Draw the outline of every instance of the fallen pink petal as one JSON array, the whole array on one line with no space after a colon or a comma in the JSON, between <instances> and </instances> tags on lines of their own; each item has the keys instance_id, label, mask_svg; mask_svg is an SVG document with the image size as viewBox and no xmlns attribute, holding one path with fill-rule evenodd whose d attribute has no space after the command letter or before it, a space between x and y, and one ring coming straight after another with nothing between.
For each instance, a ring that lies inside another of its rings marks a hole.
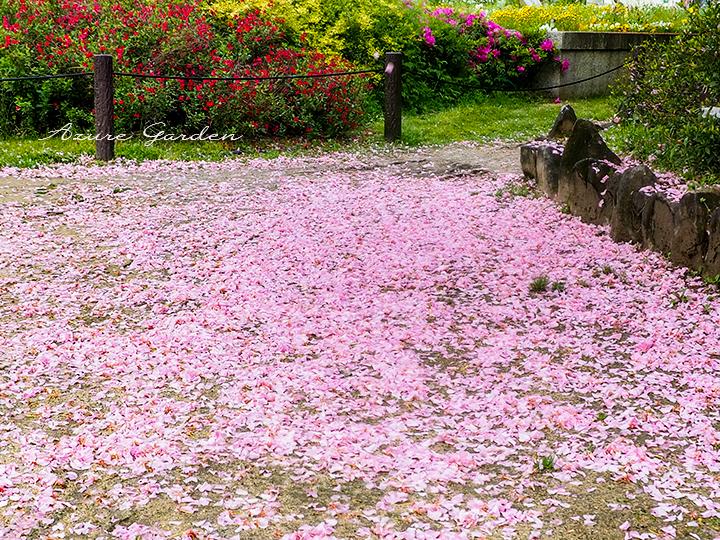
<instances>
[{"instance_id":1,"label":"fallen pink petal","mask_svg":"<svg viewBox=\"0 0 720 540\"><path fill-rule=\"evenodd\" d=\"M517 195L518 175L444 169L422 149L403 157L335 153L318 157L200 163L150 162L1 169L0 285L0 538L52 538L319 539L676 538L713 538L720 516L720 341L717 290L656 254L611 241L605 228L584 224L541 197ZM52 182L55 188L38 194L32 190Z\"/></svg>"}]
</instances>

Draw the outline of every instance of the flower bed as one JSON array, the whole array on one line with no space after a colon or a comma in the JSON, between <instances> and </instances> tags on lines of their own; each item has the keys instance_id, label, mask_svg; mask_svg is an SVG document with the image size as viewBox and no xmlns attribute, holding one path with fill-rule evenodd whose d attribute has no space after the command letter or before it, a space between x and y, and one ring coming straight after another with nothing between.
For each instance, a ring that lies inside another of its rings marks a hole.
<instances>
[{"instance_id":1,"label":"flower bed","mask_svg":"<svg viewBox=\"0 0 720 540\"><path fill-rule=\"evenodd\" d=\"M202 9L202 0L178 4L167 0L157 3L127 0L104 6L86 0L56 4L45 1L13 3L1 2L2 24L0 31L0 76L59 73L90 69L93 53L109 53L114 57L117 70L140 75L235 76L293 75L299 73L319 74L353 69L351 62L305 48L280 19L253 11L222 21ZM215 130L230 130L239 134L283 134L308 133L332 136L356 128L361 118L367 81L358 77L289 80L273 82L172 81L121 77L116 80L117 130L134 130L158 121L191 129L211 124ZM27 132L39 132L71 122L79 129L91 125L91 85L87 79L59 79L42 82L26 81L4 84L0 90L0 133Z\"/></svg>"},{"instance_id":2,"label":"flower bed","mask_svg":"<svg viewBox=\"0 0 720 540\"><path fill-rule=\"evenodd\" d=\"M506 7L491 11L490 16L498 23L527 33L540 30L557 31L616 32L630 32L657 33L676 32L682 29L688 22L688 13L681 8L663 7L631 8L620 4L609 6L586 5L574 3L565 5L561 4L536 6Z\"/></svg>"},{"instance_id":3,"label":"flower bed","mask_svg":"<svg viewBox=\"0 0 720 540\"><path fill-rule=\"evenodd\" d=\"M326 0L285 0L267 4L259 0L210 4L203 0L190 0L179 5L170 1L124 0L106 5L87 0L61 2L0 0L0 77L40 75L90 69L93 53L109 53L114 57L117 70L139 75L250 76L318 74L378 65L377 59L384 50L402 50L405 55L405 101L408 108L418 110L459 101L471 88L500 89L526 85L541 66L558 59L553 43L540 33L525 34L499 26L483 13L468 13L448 8L430 10L405 4L400 0L362 1L356 4ZM158 121L193 131L206 126L243 135L314 134L334 137L359 126L366 104L368 80L356 77L265 82L241 82L154 80L116 79L117 131L135 131ZM39 133L73 123L77 130L92 127L92 93L89 79L56 79L39 83L27 80L0 85L0 135ZM294 14L286 21L284 13Z\"/></svg>"},{"instance_id":4,"label":"flower bed","mask_svg":"<svg viewBox=\"0 0 720 540\"><path fill-rule=\"evenodd\" d=\"M492 90L527 86L539 68L557 58L557 52L541 31L519 32L509 26L500 25L485 13L464 8L430 7L407 0L359 0L355 2L340 0L219 0L211 5L220 16L231 16L243 13L252 7L260 7L269 13L288 17L288 23L297 33L305 35L309 45L329 54L337 54L364 66L387 50L401 51L405 54L404 96L406 107L419 111L457 102L471 90L481 89Z\"/></svg>"}]
</instances>

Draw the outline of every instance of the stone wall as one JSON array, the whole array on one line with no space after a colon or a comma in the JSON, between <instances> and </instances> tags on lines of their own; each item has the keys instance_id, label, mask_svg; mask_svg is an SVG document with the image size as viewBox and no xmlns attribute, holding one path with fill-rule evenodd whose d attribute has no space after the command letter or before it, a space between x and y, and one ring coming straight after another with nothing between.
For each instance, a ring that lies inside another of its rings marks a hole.
<instances>
[{"instance_id":1,"label":"stone wall","mask_svg":"<svg viewBox=\"0 0 720 540\"><path fill-rule=\"evenodd\" d=\"M678 200L664 192L654 172L645 165L626 166L606 145L597 126L589 121L575 118L574 111L566 105L548 138L525 144L521 148L521 165L525 175L536 180L539 189L568 208L571 213L590 223L610 225L611 237L617 241L632 242L667 255L674 263L700 271L707 276L720 276L720 187L710 187L685 193ZM560 142L565 135L567 141Z\"/></svg>"},{"instance_id":2,"label":"stone wall","mask_svg":"<svg viewBox=\"0 0 720 540\"><path fill-rule=\"evenodd\" d=\"M549 37L554 41L559 51L559 56L569 61L569 69L562 73L560 65L556 62L549 64L538 74L533 83L535 88L554 86L595 76L621 65L629 59L634 49L646 40L665 41L675 38L676 34L668 34L596 32L552 32ZM608 94L610 84L627 71L623 69L586 82L548 91L554 96L563 99L603 95Z\"/></svg>"}]
</instances>

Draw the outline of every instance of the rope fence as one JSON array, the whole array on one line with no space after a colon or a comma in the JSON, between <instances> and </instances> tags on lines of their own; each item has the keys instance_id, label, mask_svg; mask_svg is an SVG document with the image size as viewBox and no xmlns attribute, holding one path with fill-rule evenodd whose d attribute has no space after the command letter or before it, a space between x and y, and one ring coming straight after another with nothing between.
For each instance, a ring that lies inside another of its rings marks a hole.
<instances>
[{"instance_id":1,"label":"rope fence","mask_svg":"<svg viewBox=\"0 0 720 540\"><path fill-rule=\"evenodd\" d=\"M229 77L207 76L199 76L142 74L125 72L113 72L114 76L141 79L196 81L273 81L287 79L298 79L321 78L369 74L380 74L384 71L377 69L366 69L353 71L321 73L300 74L269 76L235 76ZM30 80L43 80L67 78L72 78L89 77L94 75L93 71L87 72L69 73L46 75L11 77L0 77L0 82L12 82Z\"/></svg>"},{"instance_id":2,"label":"rope fence","mask_svg":"<svg viewBox=\"0 0 720 540\"><path fill-rule=\"evenodd\" d=\"M226 81L230 82L239 81L270 81L299 79L320 78L358 75L367 74L379 74L383 71L375 69L362 70L341 72L284 75L272 76L263 76L259 77L253 76L227 77L205 76L152 75L121 72L114 72L115 76L143 79L175 80L190 81Z\"/></svg>"},{"instance_id":3,"label":"rope fence","mask_svg":"<svg viewBox=\"0 0 720 540\"><path fill-rule=\"evenodd\" d=\"M544 87L540 87L529 89L517 89L512 91L544 91L562 88L579 84L603 77L610 74L620 70L628 66L630 62L626 62L616 67L601 73L592 76L577 80L566 83L559 84L551 86Z\"/></svg>"},{"instance_id":4,"label":"rope fence","mask_svg":"<svg viewBox=\"0 0 720 540\"><path fill-rule=\"evenodd\" d=\"M244 81L271 81L339 77L372 74L385 74L384 101L384 136L386 141L395 142L401 138L402 109L401 105L402 83L402 52L386 52L385 57L385 66L383 70L373 69L338 72L258 76L233 76L227 77L190 75L159 75L119 72L113 71L113 60L112 55L100 54L94 56L93 71L84 72L0 78L0 83L9 82L71 78L93 77L95 120L96 159L103 161L110 161L115 157L114 140L114 77L124 77L143 79L192 81L225 81L229 82ZM553 90L584 83L610 74L626 67L629 62L625 62L619 66L592 76L569 82L545 87L508 89L507 92L533 92ZM487 88L459 83L466 90Z\"/></svg>"},{"instance_id":5,"label":"rope fence","mask_svg":"<svg viewBox=\"0 0 720 540\"><path fill-rule=\"evenodd\" d=\"M93 75L93 72L81 72L77 73L73 73L55 74L49 75L27 76L12 77L0 78L0 82L13 82L31 80L47 80L51 79L72 78L88 77Z\"/></svg>"},{"instance_id":6,"label":"rope fence","mask_svg":"<svg viewBox=\"0 0 720 540\"><path fill-rule=\"evenodd\" d=\"M611 69L588 77L564 83L548 86L540 87L518 88L511 88L503 89L502 92L520 93L523 92L528 93L546 91L558 89L580 84L606 76L629 66L631 62L624 62L624 63ZM479 85L467 84L460 82L455 83L451 82L449 84L458 87L462 87L463 90L487 90L487 88Z\"/></svg>"}]
</instances>

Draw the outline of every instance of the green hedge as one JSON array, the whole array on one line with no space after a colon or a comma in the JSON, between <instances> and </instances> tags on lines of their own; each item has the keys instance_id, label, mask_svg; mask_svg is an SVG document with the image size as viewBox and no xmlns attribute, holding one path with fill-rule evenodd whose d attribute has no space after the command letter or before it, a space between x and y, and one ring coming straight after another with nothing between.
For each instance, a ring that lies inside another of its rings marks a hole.
<instances>
[{"instance_id":1,"label":"green hedge","mask_svg":"<svg viewBox=\"0 0 720 540\"><path fill-rule=\"evenodd\" d=\"M624 121L624 145L642 158L653 157L659 166L680 172L690 178L705 177L705 181L718 181L720 177L720 119L701 116L701 108L720 106L720 3L714 1L700 9L690 8L691 18L688 28L675 40L664 45L653 44L644 46L631 68L629 80L616 91L621 100L620 113Z\"/></svg>"}]
</instances>

